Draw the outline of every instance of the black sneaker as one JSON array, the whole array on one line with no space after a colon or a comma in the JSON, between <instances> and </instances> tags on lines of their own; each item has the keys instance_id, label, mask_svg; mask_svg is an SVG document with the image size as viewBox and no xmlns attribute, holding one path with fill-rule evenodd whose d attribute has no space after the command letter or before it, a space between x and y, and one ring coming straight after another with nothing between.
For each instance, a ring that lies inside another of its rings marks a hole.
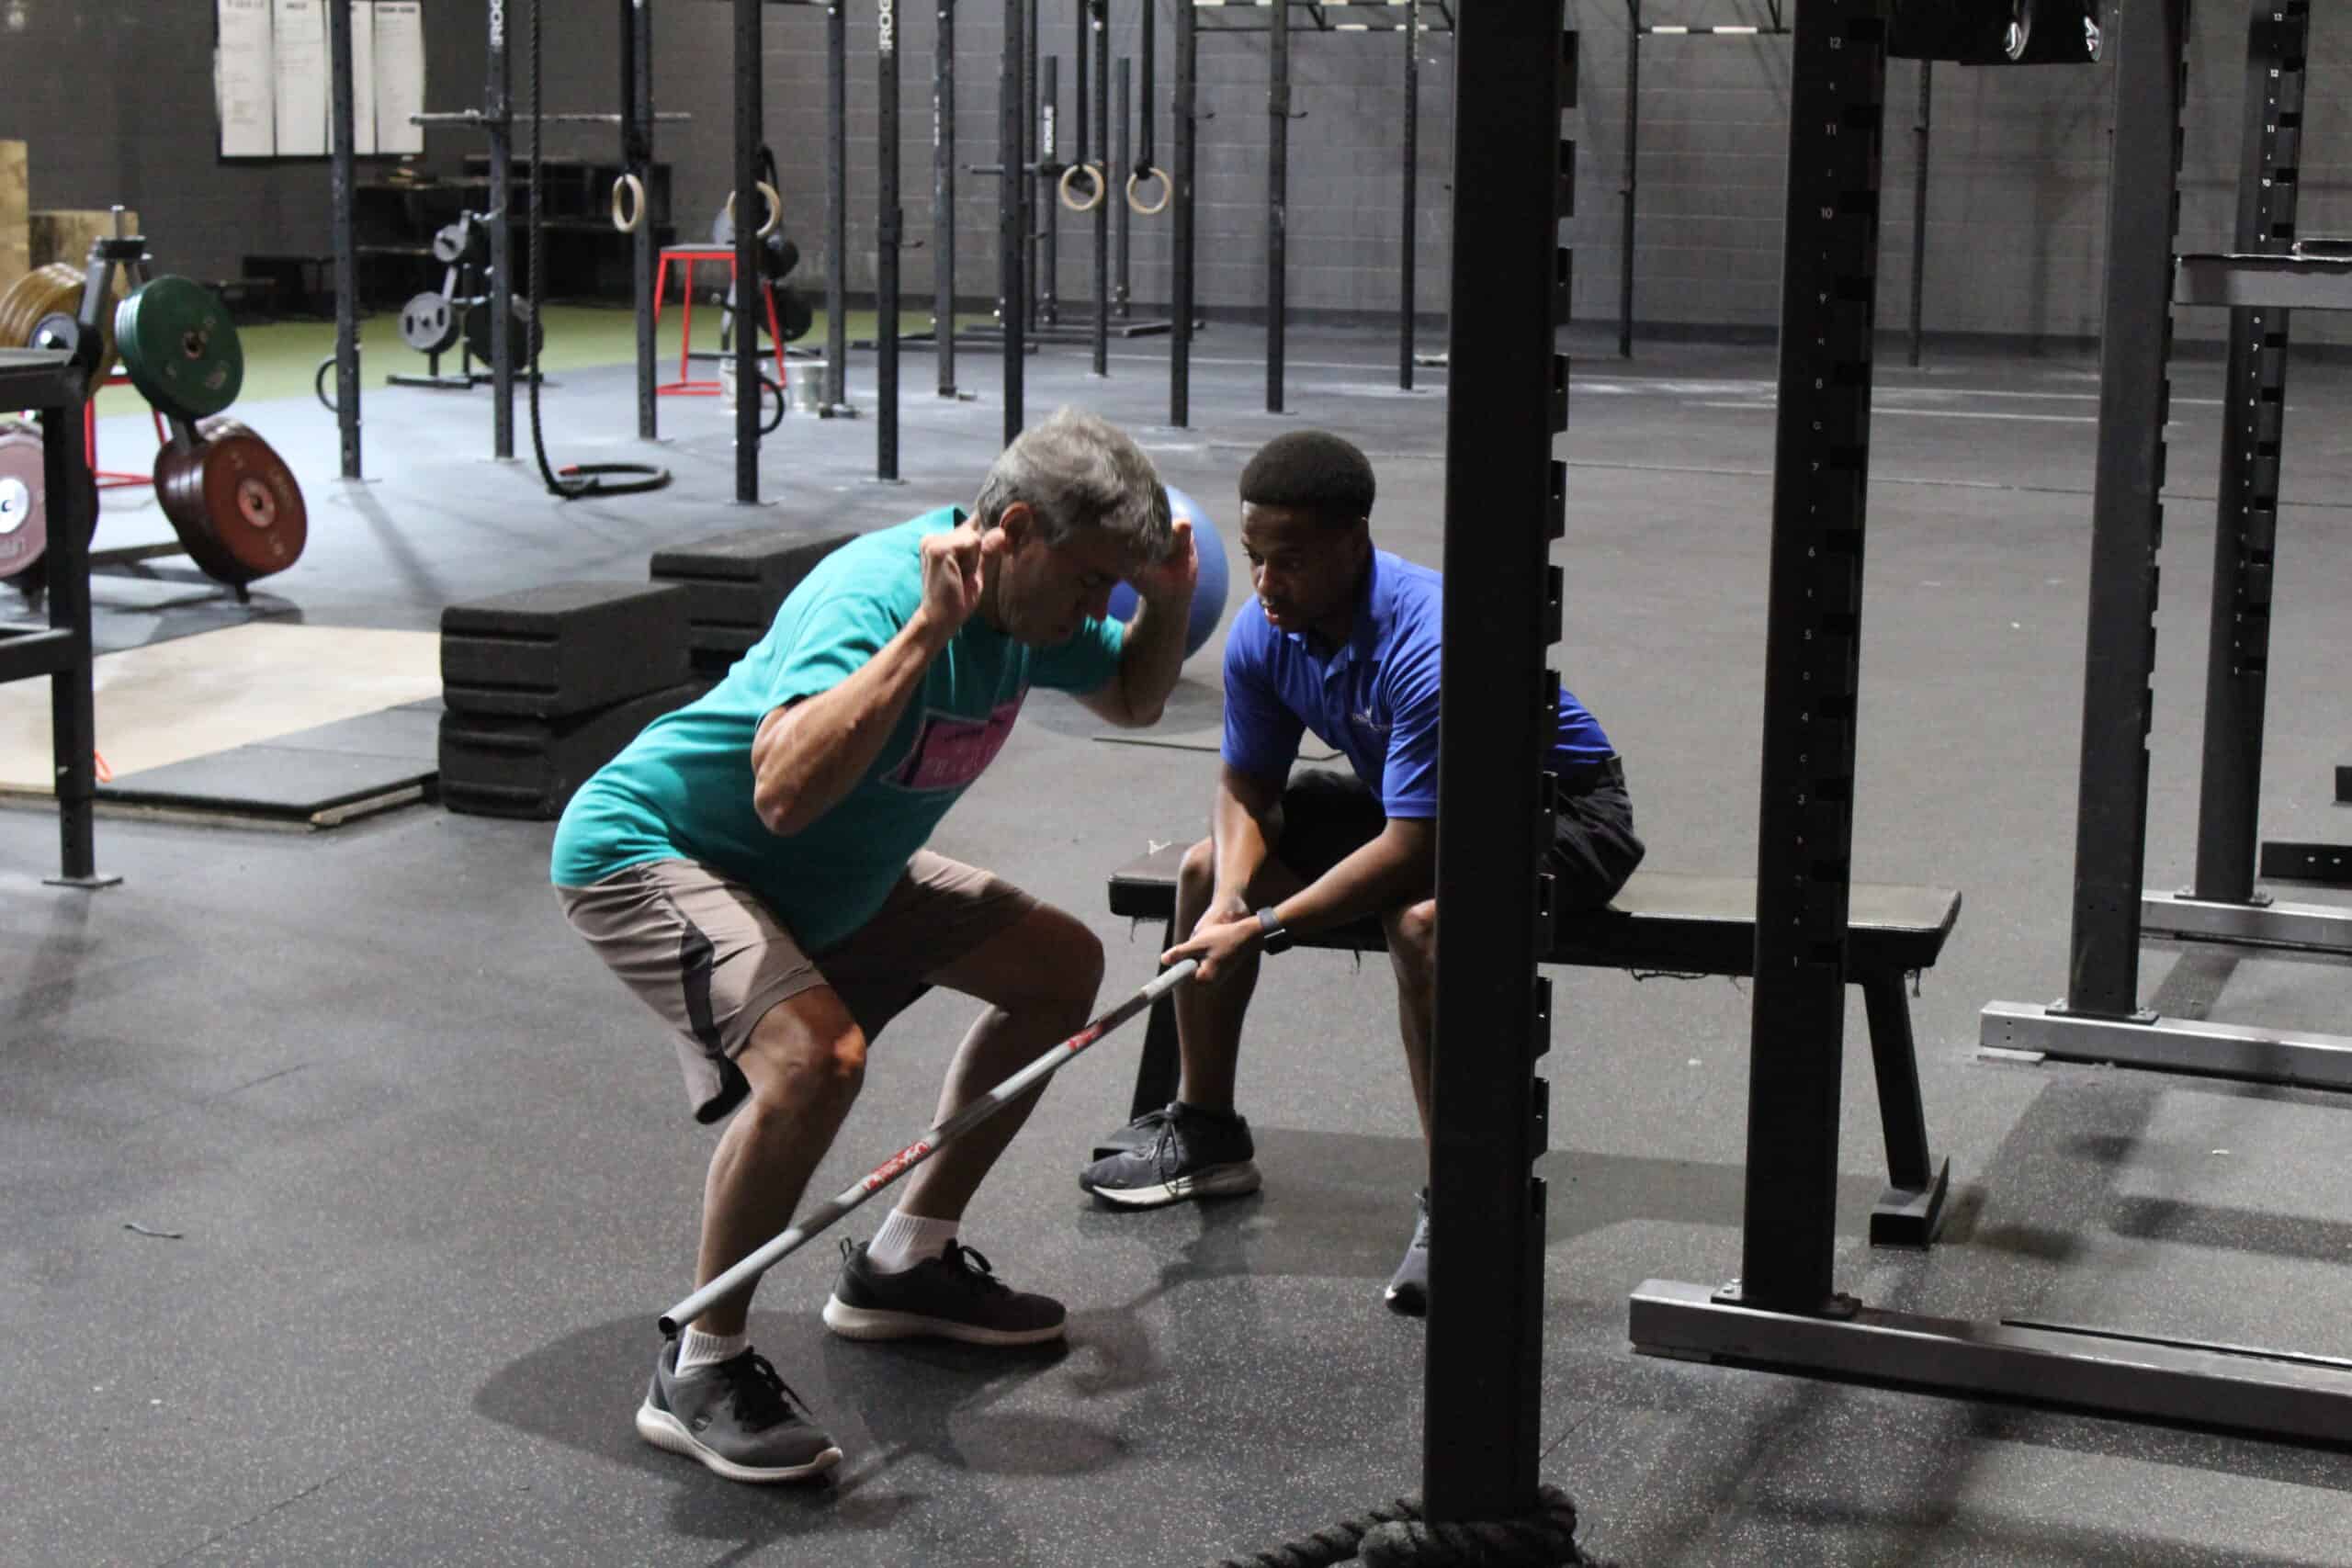
<instances>
[{"instance_id":1,"label":"black sneaker","mask_svg":"<svg viewBox=\"0 0 2352 1568\"><path fill-rule=\"evenodd\" d=\"M843 1269L821 1315L828 1327L837 1335L858 1341L933 1337L987 1346L1022 1346L1055 1340L1064 1336L1067 1314L1061 1303L1041 1294L1015 1292L995 1278L987 1258L974 1250L951 1241L943 1255L899 1272L883 1272L871 1266L865 1245L842 1242Z\"/></svg>"},{"instance_id":2,"label":"black sneaker","mask_svg":"<svg viewBox=\"0 0 2352 1568\"><path fill-rule=\"evenodd\" d=\"M720 1476L741 1482L769 1483L802 1480L823 1474L842 1460L840 1448L808 1419L800 1402L764 1358L749 1349L722 1362L700 1366L682 1375L674 1370L681 1343L672 1338L660 1353L648 1393L635 1418L639 1436L655 1446L695 1460Z\"/></svg>"},{"instance_id":3,"label":"black sneaker","mask_svg":"<svg viewBox=\"0 0 2352 1568\"><path fill-rule=\"evenodd\" d=\"M1080 1185L1101 1201L1122 1207L1153 1207L1189 1199L1242 1196L1259 1190L1261 1181L1246 1118L1176 1103L1136 1119L1130 1126L1134 1146L1095 1161L1080 1173Z\"/></svg>"},{"instance_id":4,"label":"black sneaker","mask_svg":"<svg viewBox=\"0 0 2352 1568\"><path fill-rule=\"evenodd\" d=\"M1423 1316L1427 1314L1429 1271L1430 1225L1428 1192L1425 1188L1417 1194L1419 1220L1407 1253L1385 1289L1385 1299L1390 1310L1404 1315Z\"/></svg>"}]
</instances>

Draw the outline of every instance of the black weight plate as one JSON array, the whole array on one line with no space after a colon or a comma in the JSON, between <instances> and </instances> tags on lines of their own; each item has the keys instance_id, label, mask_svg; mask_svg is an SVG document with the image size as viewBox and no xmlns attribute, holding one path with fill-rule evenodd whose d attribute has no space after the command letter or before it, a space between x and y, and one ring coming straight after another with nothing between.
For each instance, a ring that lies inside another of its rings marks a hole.
<instances>
[{"instance_id":1,"label":"black weight plate","mask_svg":"<svg viewBox=\"0 0 2352 1568\"><path fill-rule=\"evenodd\" d=\"M779 230L763 240L761 254L762 272L773 282L781 282L796 268L801 256L796 243Z\"/></svg>"},{"instance_id":2,"label":"black weight plate","mask_svg":"<svg viewBox=\"0 0 2352 1568\"><path fill-rule=\"evenodd\" d=\"M517 367L526 364L533 353L544 345L544 332L536 320L529 305L519 297L509 297L508 328L513 361ZM476 358L486 363L494 357L494 343L492 335L490 306L480 302L468 310L464 318L464 335L469 350Z\"/></svg>"},{"instance_id":3,"label":"black weight plate","mask_svg":"<svg viewBox=\"0 0 2352 1568\"><path fill-rule=\"evenodd\" d=\"M780 287L775 292L780 327L786 343L797 342L812 330L814 320L813 308L806 299L788 287Z\"/></svg>"},{"instance_id":4,"label":"black weight plate","mask_svg":"<svg viewBox=\"0 0 2352 1568\"><path fill-rule=\"evenodd\" d=\"M460 332L455 309L447 298L437 293L424 292L413 297L403 308L400 321L400 333L404 343L415 352L430 355L443 353L455 345Z\"/></svg>"}]
</instances>

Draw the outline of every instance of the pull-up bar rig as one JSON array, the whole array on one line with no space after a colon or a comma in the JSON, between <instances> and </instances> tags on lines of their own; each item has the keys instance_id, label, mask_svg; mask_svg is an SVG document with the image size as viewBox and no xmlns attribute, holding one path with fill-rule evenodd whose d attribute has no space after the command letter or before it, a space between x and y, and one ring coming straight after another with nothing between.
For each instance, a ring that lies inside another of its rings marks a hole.
<instances>
[{"instance_id":1,"label":"pull-up bar rig","mask_svg":"<svg viewBox=\"0 0 2352 1568\"><path fill-rule=\"evenodd\" d=\"M330 14L333 231L336 271L337 348L334 362L342 477L354 480L362 478L355 192L356 152L351 129L356 101L353 52L344 18ZM522 118L514 112L511 69L503 12L493 6L489 31L483 107L413 113L408 120L418 127L481 130L490 141L488 211L497 215L490 229L490 294L501 311L514 290L510 233L513 130ZM620 129L625 169L619 184L635 186L639 216L652 154L651 125L691 122L691 112L655 113L651 107L650 21L641 4L619 0L623 111L541 113L539 123L613 126ZM516 374L509 332L492 332L493 456L504 461L514 457L514 387ZM652 276L651 232L640 220L635 227L633 270L639 309L641 366L650 367L651 340L647 295ZM653 436L650 369L640 372L640 436Z\"/></svg>"},{"instance_id":2,"label":"pull-up bar rig","mask_svg":"<svg viewBox=\"0 0 2352 1568\"><path fill-rule=\"evenodd\" d=\"M1288 125L1298 117L1291 108L1290 47L1295 15L1305 18L1308 30L1324 33L1394 32L1403 38L1404 134L1400 225L1399 388L1411 390L1416 320L1419 129L1419 51L1424 34L1456 30L1452 0L1193 0L1180 11L1177 110L1179 118L1175 317L1178 349L1171 358L1171 423L1186 423L1188 394L1193 211L1195 197L1190 126L1195 113L1196 38L1200 32L1262 32L1270 35L1268 189L1266 406L1269 412L1283 412L1286 318Z\"/></svg>"}]
</instances>

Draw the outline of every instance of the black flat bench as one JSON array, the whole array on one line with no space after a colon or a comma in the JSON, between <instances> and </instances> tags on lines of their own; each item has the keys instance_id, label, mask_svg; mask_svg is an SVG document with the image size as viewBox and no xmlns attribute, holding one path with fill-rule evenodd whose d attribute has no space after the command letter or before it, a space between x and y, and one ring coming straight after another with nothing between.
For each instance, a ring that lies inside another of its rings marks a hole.
<instances>
[{"instance_id":1,"label":"black flat bench","mask_svg":"<svg viewBox=\"0 0 2352 1568\"><path fill-rule=\"evenodd\" d=\"M1937 1234L1948 1181L1948 1162L1930 1157L1904 981L1907 976L1934 966L1956 922L1962 899L1955 890L1857 883L1850 888L1847 967L1850 981L1864 993L1891 1183L1873 1209L1869 1235L1873 1245L1927 1247ZM1645 870L1636 873L1608 908L1562 919L1543 964L1724 976L1750 976L1754 966L1756 884L1752 878L1708 877ZM1165 946L1173 945L1177 880L1187 844L1179 842L1137 858L1114 872L1108 886L1114 915L1162 922ZM1176 1097L1180 1067L1172 1004L1164 997L1152 1009L1136 1082L1131 1117L1164 1106ZM1297 946L1361 952L1385 950L1379 922L1367 921L1297 938Z\"/></svg>"}]
</instances>

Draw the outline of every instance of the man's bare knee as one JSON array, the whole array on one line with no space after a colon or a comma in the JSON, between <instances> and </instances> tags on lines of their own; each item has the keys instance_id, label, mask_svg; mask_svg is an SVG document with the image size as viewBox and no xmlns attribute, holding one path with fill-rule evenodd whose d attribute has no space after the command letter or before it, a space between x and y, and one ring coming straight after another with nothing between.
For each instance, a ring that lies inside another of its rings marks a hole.
<instances>
[{"instance_id":1,"label":"man's bare knee","mask_svg":"<svg viewBox=\"0 0 2352 1568\"><path fill-rule=\"evenodd\" d=\"M1435 969L1436 925L1435 899L1425 899L1393 909L1383 916L1392 959L1398 969L1421 981L1432 978Z\"/></svg>"},{"instance_id":2,"label":"man's bare knee","mask_svg":"<svg viewBox=\"0 0 2352 1568\"><path fill-rule=\"evenodd\" d=\"M1182 859L1179 873L1179 897L1186 902L1204 905L1214 890L1216 873L1216 854L1214 839L1204 838L1190 847Z\"/></svg>"},{"instance_id":3,"label":"man's bare knee","mask_svg":"<svg viewBox=\"0 0 2352 1568\"><path fill-rule=\"evenodd\" d=\"M771 1009L736 1059L752 1088L749 1109L763 1116L823 1105L843 1108L858 1095L865 1073L867 1043L865 1034L830 990L818 1001L816 993L804 993Z\"/></svg>"},{"instance_id":4,"label":"man's bare knee","mask_svg":"<svg viewBox=\"0 0 2352 1568\"><path fill-rule=\"evenodd\" d=\"M1100 938L1089 928L1073 918L1065 916L1039 927L1040 941L1049 948L1050 973L1056 983L1046 1003L1065 1018L1074 1020L1069 1025L1073 1030L1082 1025L1093 1007L1105 974L1106 956Z\"/></svg>"}]
</instances>

